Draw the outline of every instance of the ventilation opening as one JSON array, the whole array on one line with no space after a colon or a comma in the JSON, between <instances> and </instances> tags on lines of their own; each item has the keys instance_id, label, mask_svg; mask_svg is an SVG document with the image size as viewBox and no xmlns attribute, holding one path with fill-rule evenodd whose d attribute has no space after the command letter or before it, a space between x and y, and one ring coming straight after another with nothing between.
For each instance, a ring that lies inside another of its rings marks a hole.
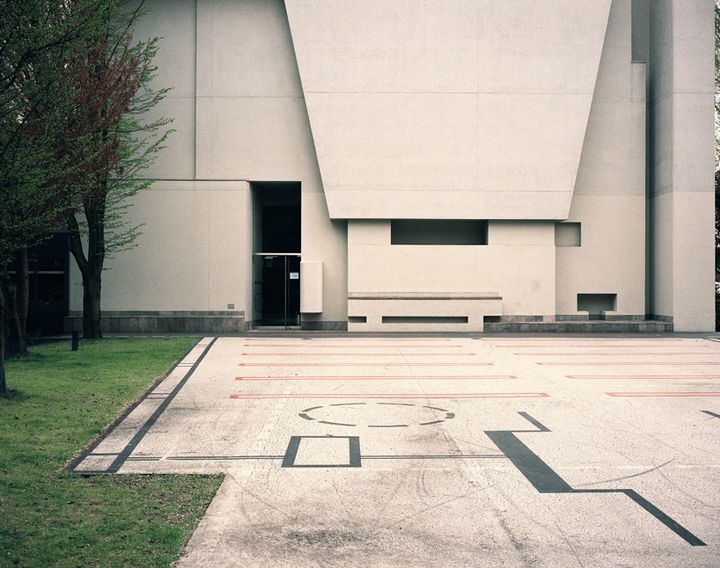
<instances>
[{"instance_id":1,"label":"ventilation opening","mask_svg":"<svg viewBox=\"0 0 720 568\"><path fill-rule=\"evenodd\" d=\"M351 323L367 323L367 317L365 316L349 316L348 318L348 322Z\"/></svg>"},{"instance_id":2,"label":"ventilation opening","mask_svg":"<svg viewBox=\"0 0 720 568\"><path fill-rule=\"evenodd\" d=\"M464 316L382 316L382 323L409 324L468 324L468 317Z\"/></svg>"},{"instance_id":3,"label":"ventilation opening","mask_svg":"<svg viewBox=\"0 0 720 568\"><path fill-rule=\"evenodd\" d=\"M604 311L615 311L617 304L617 294L577 294L577 311L588 311L590 319L601 319Z\"/></svg>"},{"instance_id":4,"label":"ventilation opening","mask_svg":"<svg viewBox=\"0 0 720 568\"><path fill-rule=\"evenodd\" d=\"M581 223L569 222L555 223L555 245L558 247L581 247Z\"/></svg>"},{"instance_id":5,"label":"ventilation opening","mask_svg":"<svg viewBox=\"0 0 720 568\"><path fill-rule=\"evenodd\" d=\"M501 322L501 316L483 316L483 322L486 323L497 323Z\"/></svg>"},{"instance_id":6,"label":"ventilation opening","mask_svg":"<svg viewBox=\"0 0 720 568\"><path fill-rule=\"evenodd\" d=\"M391 245L487 245L487 221L469 220L391 220Z\"/></svg>"}]
</instances>

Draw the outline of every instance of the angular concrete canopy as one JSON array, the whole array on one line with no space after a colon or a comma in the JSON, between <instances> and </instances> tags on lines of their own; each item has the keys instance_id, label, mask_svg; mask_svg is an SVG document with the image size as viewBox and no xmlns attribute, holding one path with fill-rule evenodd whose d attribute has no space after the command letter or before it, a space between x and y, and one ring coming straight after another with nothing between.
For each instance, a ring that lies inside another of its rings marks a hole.
<instances>
[{"instance_id":1,"label":"angular concrete canopy","mask_svg":"<svg viewBox=\"0 0 720 568\"><path fill-rule=\"evenodd\" d=\"M612 0L452 0L452 11L445 0L285 0L324 188L331 218L402 218L567 219L576 177Z\"/></svg>"}]
</instances>

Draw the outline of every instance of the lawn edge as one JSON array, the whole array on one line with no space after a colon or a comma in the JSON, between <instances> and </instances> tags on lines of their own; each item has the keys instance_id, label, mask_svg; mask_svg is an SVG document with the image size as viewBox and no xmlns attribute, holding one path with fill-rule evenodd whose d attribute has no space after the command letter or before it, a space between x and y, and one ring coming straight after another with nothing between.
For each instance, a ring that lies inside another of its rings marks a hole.
<instances>
[{"instance_id":1,"label":"lawn edge","mask_svg":"<svg viewBox=\"0 0 720 568\"><path fill-rule=\"evenodd\" d=\"M164 380L173 372L178 365L197 345L203 339L200 335L192 344L164 373L156 377L150 385L140 394L123 408L117 416L79 450L60 468L60 472L73 474L85 477L98 474L94 473L75 472L75 467L89 455L139 404Z\"/></svg>"}]
</instances>

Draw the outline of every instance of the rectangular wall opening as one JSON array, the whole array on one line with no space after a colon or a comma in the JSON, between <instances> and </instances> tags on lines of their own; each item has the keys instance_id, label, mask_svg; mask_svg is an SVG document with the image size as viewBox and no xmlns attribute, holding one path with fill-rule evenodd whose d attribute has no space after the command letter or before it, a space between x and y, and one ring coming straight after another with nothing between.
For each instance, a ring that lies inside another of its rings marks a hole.
<instances>
[{"instance_id":1,"label":"rectangular wall opening","mask_svg":"<svg viewBox=\"0 0 720 568\"><path fill-rule=\"evenodd\" d=\"M481 220L449 220L402 219L391 221L391 245L487 245L488 225L487 221Z\"/></svg>"},{"instance_id":2,"label":"rectangular wall opening","mask_svg":"<svg viewBox=\"0 0 720 568\"><path fill-rule=\"evenodd\" d=\"M616 311L617 301L617 294L579 294L577 296L577 311L587 311L590 319L601 319L604 311Z\"/></svg>"},{"instance_id":3,"label":"rectangular wall opening","mask_svg":"<svg viewBox=\"0 0 720 568\"><path fill-rule=\"evenodd\" d=\"M251 184L253 207L253 321L256 325L265 326L294 327L300 325L300 266L301 232L300 182L261 182Z\"/></svg>"},{"instance_id":4,"label":"rectangular wall opening","mask_svg":"<svg viewBox=\"0 0 720 568\"><path fill-rule=\"evenodd\" d=\"M468 324L468 316L382 316L382 323L407 324Z\"/></svg>"},{"instance_id":5,"label":"rectangular wall opening","mask_svg":"<svg viewBox=\"0 0 720 568\"><path fill-rule=\"evenodd\" d=\"M348 316L348 322L351 323L367 323L367 317L365 316Z\"/></svg>"},{"instance_id":6,"label":"rectangular wall opening","mask_svg":"<svg viewBox=\"0 0 720 568\"><path fill-rule=\"evenodd\" d=\"M581 247L581 223L572 222L555 223L555 243L556 247Z\"/></svg>"}]
</instances>

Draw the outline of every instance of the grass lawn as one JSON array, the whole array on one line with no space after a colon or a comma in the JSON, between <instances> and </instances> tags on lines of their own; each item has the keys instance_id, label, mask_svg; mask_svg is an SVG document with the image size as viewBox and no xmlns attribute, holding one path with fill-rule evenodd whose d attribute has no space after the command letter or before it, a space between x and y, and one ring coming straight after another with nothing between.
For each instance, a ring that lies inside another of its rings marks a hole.
<instances>
[{"instance_id":1,"label":"grass lawn","mask_svg":"<svg viewBox=\"0 0 720 568\"><path fill-rule=\"evenodd\" d=\"M169 566L175 559L209 504L222 480L222 476L172 475L119 475L84 478L59 471L68 460L181 356L194 343L192 338L112 339L81 342L79 352L71 352L69 342L33 346L30 357L8 361L8 386L14 393L10 399L0 399L0 566L83 566Z\"/></svg>"}]
</instances>

